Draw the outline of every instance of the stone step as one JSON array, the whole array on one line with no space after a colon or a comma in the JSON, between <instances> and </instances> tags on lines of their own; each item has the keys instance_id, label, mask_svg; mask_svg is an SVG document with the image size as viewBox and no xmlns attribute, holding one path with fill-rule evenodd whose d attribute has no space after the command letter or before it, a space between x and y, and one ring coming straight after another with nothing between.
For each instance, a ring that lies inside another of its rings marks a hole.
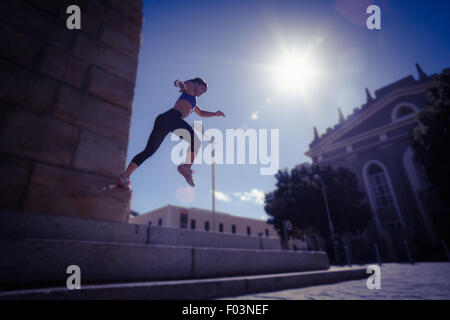
<instances>
[{"instance_id":1,"label":"stone step","mask_svg":"<svg viewBox=\"0 0 450 320\"><path fill-rule=\"evenodd\" d=\"M80 290L69 290L65 287L61 287L41 289L0 292L0 300L74 300L78 299L89 300L114 299L145 299L174 300L179 299L186 300L223 298L258 293L306 287L367 278L366 268L354 267L334 270L303 272L249 276L227 277L193 280L162 281L95 285L82 285Z\"/></svg>"},{"instance_id":2,"label":"stone step","mask_svg":"<svg viewBox=\"0 0 450 320\"><path fill-rule=\"evenodd\" d=\"M82 283L108 283L201 278L244 275L251 275L329 269L328 256L323 252L309 252L278 250L265 250L176 246L128 243L41 239L20 239L18 240L0 240L0 284L3 290L15 288L28 288L53 285L60 286L65 285L69 276L66 272L69 265L78 265L81 269L81 277Z\"/></svg>"},{"instance_id":3,"label":"stone step","mask_svg":"<svg viewBox=\"0 0 450 320\"><path fill-rule=\"evenodd\" d=\"M0 211L0 240L20 239L24 238L51 239L126 243L183 246L251 249L281 249L280 239L276 237L264 237L228 234L216 232L196 231L186 229L152 226L150 227L143 225L85 219L51 215Z\"/></svg>"}]
</instances>

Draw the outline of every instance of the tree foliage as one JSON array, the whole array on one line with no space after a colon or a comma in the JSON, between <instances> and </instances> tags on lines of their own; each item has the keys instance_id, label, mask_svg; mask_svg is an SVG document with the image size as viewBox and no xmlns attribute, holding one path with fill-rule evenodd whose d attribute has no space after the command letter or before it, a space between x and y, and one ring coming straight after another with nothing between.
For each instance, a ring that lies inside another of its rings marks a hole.
<instances>
[{"instance_id":1,"label":"tree foliage","mask_svg":"<svg viewBox=\"0 0 450 320\"><path fill-rule=\"evenodd\" d=\"M322 179L327 195L332 223L336 234L343 234L359 230L363 232L372 215L363 193L359 191L357 177L349 170L341 167L336 169L330 166L308 165L294 167L290 172L286 170L279 171L275 176L277 180L276 189L265 196L265 210L270 217L270 221L281 235L283 220L291 220L294 230L308 231L329 238L330 232L324 199L320 182L315 179L314 175L319 175Z\"/></svg>"},{"instance_id":2,"label":"tree foliage","mask_svg":"<svg viewBox=\"0 0 450 320\"><path fill-rule=\"evenodd\" d=\"M427 106L417 114L417 118L418 124L413 128L412 132L413 148L415 152L415 160L423 165L426 175L431 185L431 191L438 196L441 202L450 205L450 186L449 182L450 174L450 155L449 151L450 147L450 69L446 69L442 74L435 76L434 80L436 84L427 91Z\"/></svg>"}]
</instances>

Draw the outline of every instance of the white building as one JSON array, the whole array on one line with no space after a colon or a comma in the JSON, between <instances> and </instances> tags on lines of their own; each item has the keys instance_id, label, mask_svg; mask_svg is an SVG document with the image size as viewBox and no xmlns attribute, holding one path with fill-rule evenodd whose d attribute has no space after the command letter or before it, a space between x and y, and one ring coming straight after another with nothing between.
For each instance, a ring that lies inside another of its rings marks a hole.
<instances>
[{"instance_id":1,"label":"white building","mask_svg":"<svg viewBox=\"0 0 450 320\"><path fill-rule=\"evenodd\" d=\"M155 226L159 226L177 228L188 228L192 230L205 231L214 231L214 222L215 224L215 231L219 232L244 235L249 235L271 237L278 237L277 233L273 226L265 221L256 219L242 217L220 212L217 212L213 215L212 211L198 208L188 208L171 205L170 204L159 209L153 210L139 216L130 218L130 223L141 224L151 224Z\"/></svg>"}]
</instances>

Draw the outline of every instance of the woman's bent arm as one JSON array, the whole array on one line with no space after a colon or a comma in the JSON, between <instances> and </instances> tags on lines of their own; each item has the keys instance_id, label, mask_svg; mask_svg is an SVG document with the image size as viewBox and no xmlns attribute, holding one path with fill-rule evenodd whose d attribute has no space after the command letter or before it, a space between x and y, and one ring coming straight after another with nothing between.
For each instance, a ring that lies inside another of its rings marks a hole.
<instances>
[{"instance_id":1,"label":"woman's bent arm","mask_svg":"<svg viewBox=\"0 0 450 320\"><path fill-rule=\"evenodd\" d=\"M201 117L208 117L221 116L225 117L225 114L222 112L221 111L213 112L206 111L201 109L197 106L195 106L194 111L196 113Z\"/></svg>"}]
</instances>

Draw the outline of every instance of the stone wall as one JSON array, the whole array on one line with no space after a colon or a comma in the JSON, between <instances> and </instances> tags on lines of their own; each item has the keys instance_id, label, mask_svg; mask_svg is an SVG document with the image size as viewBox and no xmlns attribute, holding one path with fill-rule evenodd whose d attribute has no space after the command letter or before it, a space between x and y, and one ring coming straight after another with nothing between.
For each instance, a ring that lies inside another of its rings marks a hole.
<instances>
[{"instance_id":1,"label":"stone wall","mask_svg":"<svg viewBox=\"0 0 450 320\"><path fill-rule=\"evenodd\" d=\"M21 212L33 212L126 222L129 216L131 193L118 188L102 189L114 183L114 178L122 172L126 164L126 156L143 21L141 0L1 0L0 5L0 180L0 209ZM69 30L66 25L68 5L77 4L81 9L81 30Z\"/></svg>"}]
</instances>

